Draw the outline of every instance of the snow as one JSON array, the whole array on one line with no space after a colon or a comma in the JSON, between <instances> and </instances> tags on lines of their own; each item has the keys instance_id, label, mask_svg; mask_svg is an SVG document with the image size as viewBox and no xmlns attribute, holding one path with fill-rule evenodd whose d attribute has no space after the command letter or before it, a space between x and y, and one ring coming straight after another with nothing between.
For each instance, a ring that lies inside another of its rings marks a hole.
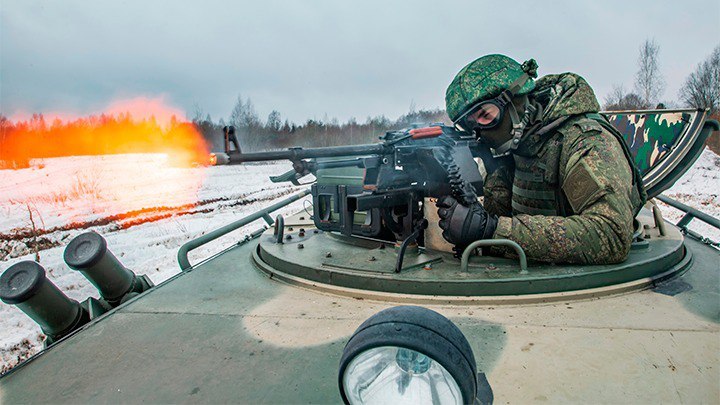
<instances>
[{"instance_id":1,"label":"snow","mask_svg":"<svg viewBox=\"0 0 720 405\"><path fill-rule=\"evenodd\" d=\"M665 195L687 205L700 210L716 218L720 218L720 156L706 148L690 170L683 175L672 187L663 193ZM694 218L688 227L715 242L720 242L720 230ZM658 201L664 217L676 224L685 213Z\"/></svg>"},{"instance_id":2,"label":"snow","mask_svg":"<svg viewBox=\"0 0 720 405\"><path fill-rule=\"evenodd\" d=\"M2 181L0 188L0 266L2 270L19 261L35 259L34 251L25 244L33 240L32 221L43 246L56 246L39 251L40 263L46 270L48 278L68 296L81 302L88 297L99 297L96 289L79 273L68 269L61 258L64 248L73 237L91 229L105 236L110 249L124 265L139 274L147 274L156 285L178 273L177 250L185 242L252 213L304 189L287 184L271 183L268 176L282 173L292 168L289 162L254 165L184 168L174 167L163 154L133 154L127 155L88 156L34 160L31 168L19 170L0 170ZM10 305L0 304L0 362L3 372L41 349L43 337L38 326L21 311ZM189 259L195 263L231 245L265 224L260 220L192 252ZM275 213L287 214L301 210L307 197Z\"/></svg>"},{"instance_id":3,"label":"snow","mask_svg":"<svg viewBox=\"0 0 720 405\"><path fill-rule=\"evenodd\" d=\"M172 161L162 154L133 154L127 155L87 156L34 160L31 168L19 170L1 170L0 199L0 266L2 270L21 260L35 260L35 251L27 246L35 241L44 248L37 253L49 279L71 298L79 301L98 296L97 290L81 275L67 268L61 259L64 247L75 235L93 229L105 237L111 250L125 266L140 274L147 274L156 285L180 272L176 257L178 248L187 241L247 215L303 189L294 185L270 183L268 176L282 173L292 168L288 162L193 168L174 167ZM665 194L716 217L720 217L720 156L706 149L693 167ZM42 348L43 337L38 326L21 311L10 305L0 304L0 364L5 371ZM263 221L257 221L191 253L191 262L195 263L229 246L263 225ZM720 231L695 219L689 227L716 241L720 240ZM276 212L286 214L302 210L307 197ZM661 203L665 217L675 222L683 215L678 211Z\"/></svg>"}]
</instances>

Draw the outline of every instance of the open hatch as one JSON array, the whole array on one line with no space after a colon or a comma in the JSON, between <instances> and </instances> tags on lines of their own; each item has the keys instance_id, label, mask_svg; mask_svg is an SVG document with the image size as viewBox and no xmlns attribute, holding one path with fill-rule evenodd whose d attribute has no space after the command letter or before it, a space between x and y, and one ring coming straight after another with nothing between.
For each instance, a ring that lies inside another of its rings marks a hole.
<instances>
[{"instance_id":1,"label":"open hatch","mask_svg":"<svg viewBox=\"0 0 720 405\"><path fill-rule=\"evenodd\" d=\"M623 135L630 150L635 158L635 162L642 175L649 199L655 197L672 186L693 164L701 154L706 140L712 131L720 130L720 126L716 120L707 120L707 111L698 109L677 109L673 110L614 111L602 113Z\"/></svg>"}]
</instances>

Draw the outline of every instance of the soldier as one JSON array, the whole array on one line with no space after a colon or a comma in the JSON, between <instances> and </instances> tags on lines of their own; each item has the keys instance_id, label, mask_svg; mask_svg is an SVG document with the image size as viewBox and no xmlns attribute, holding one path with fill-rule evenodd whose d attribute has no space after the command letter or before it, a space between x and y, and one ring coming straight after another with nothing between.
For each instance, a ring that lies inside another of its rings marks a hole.
<instances>
[{"instance_id":1,"label":"soldier","mask_svg":"<svg viewBox=\"0 0 720 405\"><path fill-rule=\"evenodd\" d=\"M460 71L449 86L446 93L446 107L448 115L459 129L473 133L500 155L494 168L488 167L484 190L484 204L476 203L466 208L448 195L437 202L443 237L461 249L477 239L512 239L523 248L529 258L541 261L592 264L617 263L625 260L629 252L633 231L633 219L647 199L642 183L631 156L619 133L598 113L599 105L593 91L586 81L577 74L567 73L545 76L535 81L537 65L532 59L521 65L505 55L487 55L472 62ZM491 254L511 254L502 248L492 248Z\"/></svg>"}]
</instances>

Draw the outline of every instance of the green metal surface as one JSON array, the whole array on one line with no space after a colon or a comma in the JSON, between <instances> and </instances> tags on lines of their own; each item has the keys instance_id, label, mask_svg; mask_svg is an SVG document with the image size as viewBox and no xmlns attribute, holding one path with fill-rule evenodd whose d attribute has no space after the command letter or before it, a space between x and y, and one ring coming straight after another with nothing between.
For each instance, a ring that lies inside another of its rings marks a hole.
<instances>
[{"instance_id":1,"label":"green metal surface","mask_svg":"<svg viewBox=\"0 0 720 405\"><path fill-rule=\"evenodd\" d=\"M189 271L192 267L188 257L189 252L220 237L261 218L265 220L268 225L272 225L273 221L269 214L309 194L311 190L305 190L299 193L252 214L208 233L190 241L181 246L177 253L178 262L182 271Z\"/></svg>"},{"instance_id":2,"label":"green metal surface","mask_svg":"<svg viewBox=\"0 0 720 405\"><path fill-rule=\"evenodd\" d=\"M316 175L319 184L338 185L349 185L362 186L364 177L364 169L356 167L345 167L343 168L326 168L318 169ZM344 158L326 158L324 159L317 159L318 163L329 162L340 160Z\"/></svg>"},{"instance_id":3,"label":"green metal surface","mask_svg":"<svg viewBox=\"0 0 720 405\"><path fill-rule=\"evenodd\" d=\"M371 249L372 253L369 255L358 254L346 255L342 253L329 256L325 253L325 260L323 260L323 266L329 269L338 269L383 274L395 274L395 268L386 266L387 263L394 263L397 259L397 250L390 244L386 244L390 248L375 248ZM407 260L403 262L402 270L405 271L412 269L422 268L442 260L441 255L433 253L410 253L406 255Z\"/></svg>"},{"instance_id":4,"label":"green metal surface","mask_svg":"<svg viewBox=\"0 0 720 405\"><path fill-rule=\"evenodd\" d=\"M262 236L253 257L258 268L270 275L289 276L336 287L391 293L448 296L498 296L551 293L595 288L624 283L661 274L673 268L681 272L689 263L676 267L684 258L683 237L676 228L667 229L664 237L652 226L653 216L646 209L639 220L650 227L640 249L633 249L625 262L614 265L599 265L591 266L530 263L527 273L521 273L517 260L493 257L470 257L467 271L462 270L459 260L444 252L420 250L406 253L403 271L394 274L397 252L385 242L365 238L347 237L332 233L318 233L306 232L302 238L298 232L285 232L293 238L282 244L276 244L270 232Z\"/></svg>"},{"instance_id":5,"label":"green metal surface","mask_svg":"<svg viewBox=\"0 0 720 405\"><path fill-rule=\"evenodd\" d=\"M269 300L282 289L262 277L249 266L238 269L237 263L248 262L249 248L243 246L213 260L200 271L192 271L157 290L161 293L156 295L155 291L99 322L91 330L77 334L66 342L47 351L40 357L0 381L0 403L35 402L69 403L128 402L166 403L171 402L234 403L274 402L278 403L337 402L336 373L343 342L334 341L297 351L274 347L246 331L246 323L253 318L247 313L260 303ZM46 368L60 366L63 371L51 371ZM36 380L31 375L46 376Z\"/></svg>"},{"instance_id":6,"label":"green metal surface","mask_svg":"<svg viewBox=\"0 0 720 405\"><path fill-rule=\"evenodd\" d=\"M337 403L339 399L336 371L344 343L362 321L390 304L318 293L277 283L251 267L249 257L257 241L234 248L164 284L92 323L0 379L0 403L139 403ZM649 291L594 300L555 304L500 307L475 305L430 307L453 319L467 337L476 356L479 371L486 373L497 401L527 402L543 396L552 402L594 400L601 402L672 402L680 397L687 402L715 402L718 393L717 340L720 318L719 275L717 271L718 252L696 242L687 242L696 260L692 270Z\"/></svg>"}]
</instances>

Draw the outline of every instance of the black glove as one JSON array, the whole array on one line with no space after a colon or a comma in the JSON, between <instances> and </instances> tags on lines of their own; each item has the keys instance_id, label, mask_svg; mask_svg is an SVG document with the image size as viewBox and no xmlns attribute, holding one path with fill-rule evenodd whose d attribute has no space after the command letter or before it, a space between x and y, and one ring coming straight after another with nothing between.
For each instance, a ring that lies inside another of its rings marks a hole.
<instances>
[{"instance_id":1,"label":"black glove","mask_svg":"<svg viewBox=\"0 0 720 405\"><path fill-rule=\"evenodd\" d=\"M442 236L449 242L459 247L464 248L476 240L492 238L497 225L497 217L493 215L488 214L479 202L475 202L468 207L459 204L457 200L450 196L445 196L438 200L436 204L438 208L438 214L440 218L439 225L443 230Z\"/></svg>"}]
</instances>

